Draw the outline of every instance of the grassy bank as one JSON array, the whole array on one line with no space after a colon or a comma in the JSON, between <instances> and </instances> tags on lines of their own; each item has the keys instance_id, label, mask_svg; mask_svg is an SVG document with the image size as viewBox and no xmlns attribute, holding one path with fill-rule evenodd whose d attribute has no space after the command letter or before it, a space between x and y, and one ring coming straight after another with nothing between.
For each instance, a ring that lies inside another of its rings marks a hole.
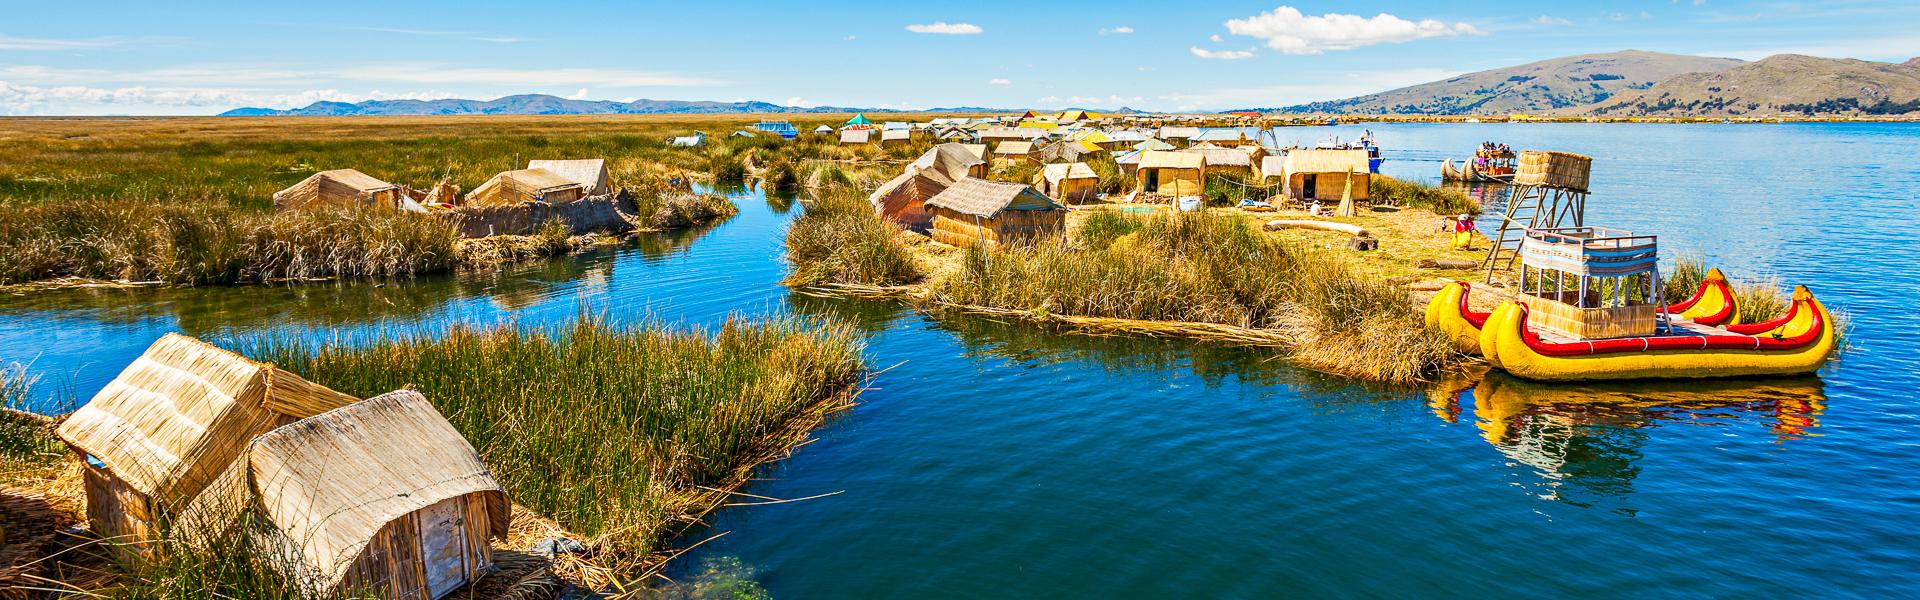
<instances>
[{"instance_id":1,"label":"grassy bank","mask_svg":"<svg viewBox=\"0 0 1920 600\"><path fill-rule=\"evenodd\" d=\"M662 542L724 499L724 490L742 483L752 467L782 455L829 412L845 406L864 366L855 332L841 324L781 319L730 322L710 333L651 325L628 328L590 319L548 329L458 329L434 337L397 335L354 347L315 344L294 338L270 336L237 342L238 352L272 362L327 386L364 397L410 385L424 393L479 450L514 501L592 539L599 562L630 572L652 562Z\"/></svg>"},{"instance_id":2,"label":"grassy bank","mask_svg":"<svg viewBox=\"0 0 1920 600\"><path fill-rule=\"evenodd\" d=\"M1402 207L1423 209L1442 215L1452 215L1461 213L1476 214L1481 210L1477 201L1458 190L1412 182L1378 174L1368 177L1368 197L1375 203Z\"/></svg>"},{"instance_id":3,"label":"grassy bank","mask_svg":"<svg viewBox=\"0 0 1920 600\"><path fill-rule=\"evenodd\" d=\"M1442 341L1427 332L1404 287L1351 269L1342 255L1278 241L1237 214L1206 212L1138 216L1096 209L1066 237L1030 248L1007 248L994 252L943 249L882 222L857 198L829 197L810 205L789 231L790 286L911 286L919 297L943 304L1013 311L1042 320L1057 316L1187 324L1168 326L1159 332L1178 336L1183 328L1198 329L1196 337L1233 338L1194 324L1211 324L1256 331L1242 337L1282 341L1292 359L1313 368L1374 380L1408 382L1427 378L1452 365L1458 358ZM1153 326L1107 323L1138 332L1155 333Z\"/></svg>"}]
</instances>

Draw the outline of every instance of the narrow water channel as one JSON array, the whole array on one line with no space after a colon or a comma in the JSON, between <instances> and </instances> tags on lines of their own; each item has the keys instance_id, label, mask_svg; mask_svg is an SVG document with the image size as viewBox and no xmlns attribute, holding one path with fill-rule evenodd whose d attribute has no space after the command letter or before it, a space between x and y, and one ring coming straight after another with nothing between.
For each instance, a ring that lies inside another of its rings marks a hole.
<instances>
[{"instance_id":1,"label":"narrow water channel","mask_svg":"<svg viewBox=\"0 0 1920 600\"><path fill-rule=\"evenodd\" d=\"M90 396L160 334L176 330L212 339L280 327L350 337L389 327L436 329L454 321L549 324L587 313L711 325L734 313L830 314L853 320L868 333L870 359L885 369L858 406L819 431L820 440L766 471L746 492L787 499L843 491L803 502L720 511L696 538L730 530L689 557L738 556L777 597L1262 597L1279 595L1917 595L1920 584L1920 390L1920 246L1911 239L1920 219L1920 126L1903 124L1769 125L1485 125L1353 125L1281 130L1282 142L1375 131L1395 176L1436 180L1441 158L1464 156L1482 140L1587 153L1596 159L1588 223L1662 235L1663 254L1695 253L1736 277L1763 274L1806 285L1850 318L1852 351L1816 378L1593 386L1535 386L1498 377L1464 389L1387 390L1288 367L1261 353L1181 342L1056 335L983 318L923 316L894 303L802 297L781 288L781 236L797 204L740 190L741 215L715 227L489 275L457 275L390 283L170 290L74 290L0 298L0 362L21 361L80 399Z\"/></svg>"}]
</instances>

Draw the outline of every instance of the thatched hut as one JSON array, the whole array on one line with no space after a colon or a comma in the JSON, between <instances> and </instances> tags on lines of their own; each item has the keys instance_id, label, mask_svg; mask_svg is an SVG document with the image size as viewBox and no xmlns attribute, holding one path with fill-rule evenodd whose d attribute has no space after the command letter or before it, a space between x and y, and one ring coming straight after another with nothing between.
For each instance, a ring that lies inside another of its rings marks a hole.
<instances>
[{"instance_id":1,"label":"thatched hut","mask_svg":"<svg viewBox=\"0 0 1920 600\"><path fill-rule=\"evenodd\" d=\"M531 169L544 169L583 186L587 196L598 196L612 193L613 191L604 159L577 159L575 160L530 160L527 167Z\"/></svg>"},{"instance_id":2,"label":"thatched hut","mask_svg":"<svg viewBox=\"0 0 1920 600\"><path fill-rule=\"evenodd\" d=\"M994 149L994 157L996 164L1022 164L1031 162L1034 151L1034 143L1024 141L1006 141L998 144Z\"/></svg>"},{"instance_id":3,"label":"thatched hut","mask_svg":"<svg viewBox=\"0 0 1920 600\"><path fill-rule=\"evenodd\" d=\"M1366 200L1369 181L1369 161L1366 149L1293 149L1287 153L1282 167L1285 179L1283 184L1286 197L1303 202L1318 200L1324 202L1339 202L1344 197L1354 200Z\"/></svg>"},{"instance_id":4,"label":"thatched hut","mask_svg":"<svg viewBox=\"0 0 1920 600\"><path fill-rule=\"evenodd\" d=\"M1204 155L1209 175L1226 175L1249 181L1253 179L1256 161L1255 155L1244 149L1213 146L1187 149L1182 152Z\"/></svg>"},{"instance_id":5,"label":"thatched hut","mask_svg":"<svg viewBox=\"0 0 1920 600\"><path fill-rule=\"evenodd\" d=\"M947 143L934 146L908 165L908 170L929 170L937 172L950 181L968 177L987 177L987 165L983 160L964 144Z\"/></svg>"},{"instance_id":6,"label":"thatched hut","mask_svg":"<svg viewBox=\"0 0 1920 600\"><path fill-rule=\"evenodd\" d=\"M1174 197L1198 195L1202 192L1207 167L1205 155L1178 151L1146 151L1141 154L1136 172L1136 194L1152 197Z\"/></svg>"},{"instance_id":7,"label":"thatched hut","mask_svg":"<svg viewBox=\"0 0 1920 600\"><path fill-rule=\"evenodd\" d=\"M842 145L863 145L872 143L874 130L870 128L863 128L861 129L844 129L840 131L839 142Z\"/></svg>"},{"instance_id":8,"label":"thatched hut","mask_svg":"<svg viewBox=\"0 0 1920 600\"><path fill-rule=\"evenodd\" d=\"M910 143L912 131L909 129L901 128L899 129L885 129L881 131L880 142L881 146L902 146Z\"/></svg>"},{"instance_id":9,"label":"thatched hut","mask_svg":"<svg viewBox=\"0 0 1920 600\"><path fill-rule=\"evenodd\" d=\"M1036 185L1042 193L1062 201L1077 203L1090 202L1096 197L1099 180L1098 176L1087 163L1075 162L1073 163L1051 164L1045 166L1037 177Z\"/></svg>"},{"instance_id":10,"label":"thatched hut","mask_svg":"<svg viewBox=\"0 0 1920 600\"><path fill-rule=\"evenodd\" d=\"M468 195L466 204L474 206L508 206L534 201L558 204L576 201L586 195L587 186L542 168L529 168L519 170L502 172L477 187Z\"/></svg>"},{"instance_id":11,"label":"thatched hut","mask_svg":"<svg viewBox=\"0 0 1920 600\"><path fill-rule=\"evenodd\" d=\"M1156 133L1156 138L1177 146L1186 146L1196 137L1200 135L1199 127L1185 126L1163 126Z\"/></svg>"},{"instance_id":12,"label":"thatched hut","mask_svg":"<svg viewBox=\"0 0 1920 600\"><path fill-rule=\"evenodd\" d=\"M321 592L380 590L385 598L436 600L476 579L492 566L491 538L507 536L510 515L507 497L471 444L418 392L402 389L282 426L255 439L248 452L247 487L259 511L257 533L288 556L290 575L305 588Z\"/></svg>"},{"instance_id":13,"label":"thatched hut","mask_svg":"<svg viewBox=\"0 0 1920 600\"><path fill-rule=\"evenodd\" d=\"M399 209L418 208L399 186L375 178L354 169L338 169L315 173L292 186L272 194L275 209L283 211L329 206L374 207Z\"/></svg>"},{"instance_id":14,"label":"thatched hut","mask_svg":"<svg viewBox=\"0 0 1920 600\"><path fill-rule=\"evenodd\" d=\"M907 229L924 233L928 231L932 218L924 206L926 201L948 188L954 182L933 170L908 169L907 171L883 184L869 196L869 202L877 215Z\"/></svg>"},{"instance_id":15,"label":"thatched hut","mask_svg":"<svg viewBox=\"0 0 1920 600\"><path fill-rule=\"evenodd\" d=\"M973 143L960 144L977 158L984 161L988 158L988 148L987 144Z\"/></svg>"},{"instance_id":16,"label":"thatched hut","mask_svg":"<svg viewBox=\"0 0 1920 600\"><path fill-rule=\"evenodd\" d=\"M1042 239L1058 235L1064 230L1066 208L1030 186L969 178L958 181L924 203L931 218L931 236L937 241L960 247L984 246L989 248L1002 244L1030 244Z\"/></svg>"},{"instance_id":17,"label":"thatched hut","mask_svg":"<svg viewBox=\"0 0 1920 600\"><path fill-rule=\"evenodd\" d=\"M161 527L225 526L205 519L220 510L217 498L200 501L216 479L243 458L248 442L273 428L357 402L357 398L334 391L264 363L255 362L189 337L171 333L161 338L59 427L56 435L83 458L87 518L95 535L116 543L119 550L144 557L151 554L155 541L167 534Z\"/></svg>"}]
</instances>

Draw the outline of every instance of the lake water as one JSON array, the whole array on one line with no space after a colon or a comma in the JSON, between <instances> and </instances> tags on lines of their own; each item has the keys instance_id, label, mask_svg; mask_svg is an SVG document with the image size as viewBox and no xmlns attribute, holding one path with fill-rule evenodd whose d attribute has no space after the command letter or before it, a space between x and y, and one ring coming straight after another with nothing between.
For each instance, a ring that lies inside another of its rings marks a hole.
<instances>
[{"instance_id":1,"label":"lake water","mask_svg":"<svg viewBox=\"0 0 1920 600\"><path fill-rule=\"evenodd\" d=\"M767 470L746 492L785 499L842 491L824 499L720 511L684 544L729 530L690 557L738 556L777 597L1133 597L1674 595L1915 596L1920 590L1920 360L1919 262L1920 126L1885 124L1689 125L1377 125L1281 129L1282 142L1375 131L1391 175L1436 181L1442 157L1464 157L1482 140L1584 153L1596 158L1587 223L1662 235L1663 252L1698 254L1735 277L1764 276L1806 285L1851 319L1853 350L1815 378L1584 387L1530 385L1501 377L1428 391L1385 390L1278 364L1261 353L1181 342L1064 336L979 318L930 318L892 303L800 297L780 287L782 231L798 207L743 192L741 216L709 230L647 239L639 245L483 276L446 276L399 283L229 289L66 291L0 299L0 361L28 362L51 383L87 398L164 331L216 338L281 326L350 337L387 323L430 327L452 321L547 323L585 312L713 325L732 313L795 312L849 317L867 331L879 374L859 405L818 432L820 440Z\"/></svg>"}]
</instances>

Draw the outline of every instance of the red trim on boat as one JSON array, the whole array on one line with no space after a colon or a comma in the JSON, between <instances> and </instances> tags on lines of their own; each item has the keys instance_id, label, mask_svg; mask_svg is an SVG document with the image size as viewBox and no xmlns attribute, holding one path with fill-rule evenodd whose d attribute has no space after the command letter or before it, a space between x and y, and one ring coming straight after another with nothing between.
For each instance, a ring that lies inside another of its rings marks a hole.
<instances>
[{"instance_id":1,"label":"red trim on boat","mask_svg":"<svg viewBox=\"0 0 1920 600\"><path fill-rule=\"evenodd\" d=\"M1799 302L1795 302L1791 309L1784 315L1771 320L1757 323L1731 325L1724 327L1727 331L1743 335L1757 335L1777 328L1784 325L1792 320L1799 309Z\"/></svg>"},{"instance_id":2,"label":"red trim on boat","mask_svg":"<svg viewBox=\"0 0 1920 600\"><path fill-rule=\"evenodd\" d=\"M1462 317L1477 329L1484 328L1485 321L1490 317L1491 312L1474 312L1469 307L1469 297L1471 290L1471 284L1466 282L1459 282L1463 288L1458 310Z\"/></svg>"},{"instance_id":3,"label":"red trim on boat","mask_svg":"<svg viewBox=\"0 0 1920 600\"><path fill-rule=\"evenodd\" d=\"M1709 286L1717 286L1728 299L1733 297L1732 291L1724 280L1703 281L1699 289L1689 298L1680 302L1669 305L1668 314L1678 314L1687 310L1699 302L1704 296ZM1720 311L1712 315L1691 319L1695 323L1710 326L1719 326L1729 321L1734 313L1733 302L1726 302Z\"/></svg>"},{"instance_id":4,"label":"red trim on boat","mask_svg":"<svg viewBox=\"0 0 1920 600\"><path fill-rule=\"evenodd\" d=\"M1616 353L1668 350L1696 350L1719 349L1742 350L1793 350L1815 342L1824 332L1825 326L1823 316L1815 310L1813 326L1804 334L1791 338L1772 336L1764 337L1747 334L1729 336L1654 336L1556 343L1542 341L1526 321L1527 307L1522 303L1522 338L1532 351L1549 356L1580 356ZM1795 303L1791 311L1770 329L1791 320L1809 301L1800 301Z\"/></svg>"}]
</instances>

